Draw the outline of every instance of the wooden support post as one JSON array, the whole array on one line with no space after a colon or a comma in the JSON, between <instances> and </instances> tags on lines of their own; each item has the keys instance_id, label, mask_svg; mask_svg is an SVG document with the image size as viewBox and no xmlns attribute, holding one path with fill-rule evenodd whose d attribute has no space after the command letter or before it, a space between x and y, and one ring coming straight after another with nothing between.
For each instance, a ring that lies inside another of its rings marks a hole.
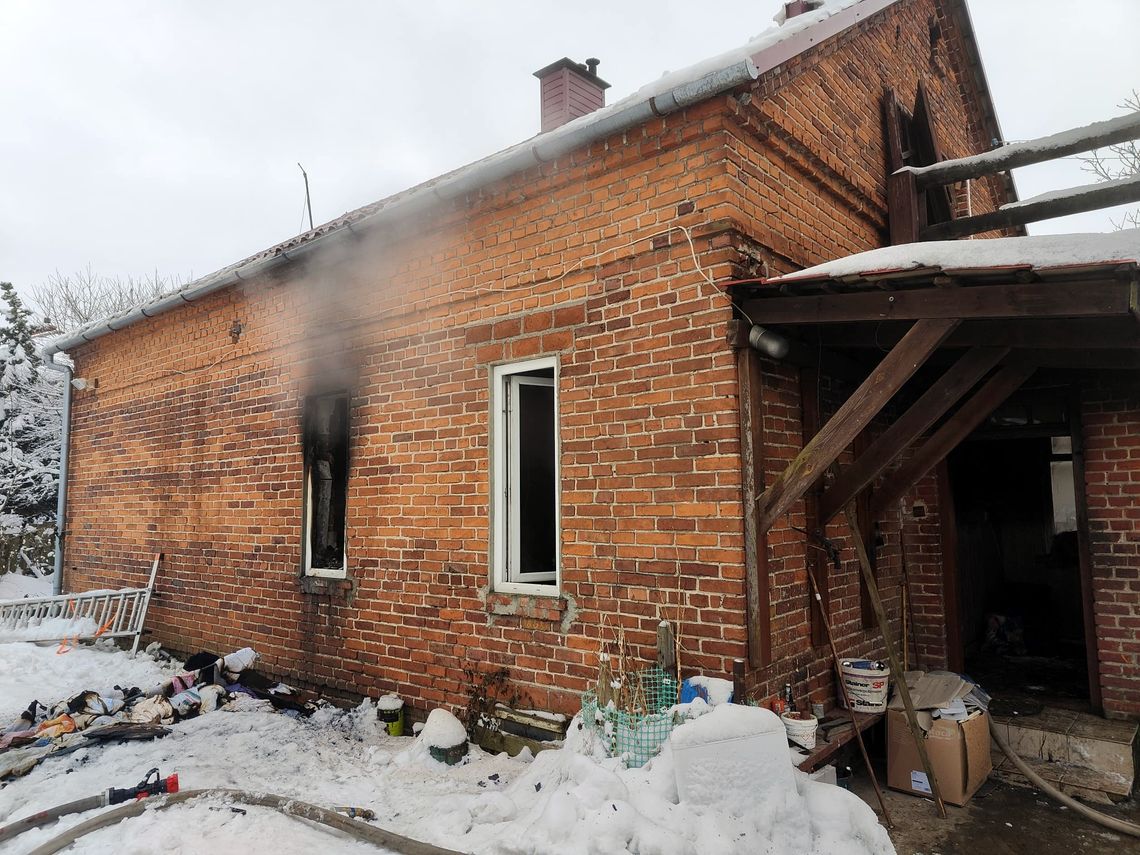
<instances>
[{"instance_id":1,"label":"wooden support post","mask_svg":"<svg viewBox=\"0 0 1140 855\"><path fill-rule=\"evenodd\" d=\"M1078 543L1079 568L1087 668L1090 694L1090 706L1095 714L1103 714L1103 701L1100 681L1098 643L1095 625L1093 571L1088 508L1084 438L1080 391L1075 387L1070 393L1068 403L1068 420L1070 430Z\"/></svg>"},{"instance_id":2,"label":"wooden support post","mask_svg":"<svg viewBox=\"0 0 1140 855\"><path fill-rule=\"evenodd\" d=\"M819 550L806 546L805 562L808 574L818 583L817 595L813 597L810 589L808 602L811 643L813 647L821 647L825 642L825 626L830 607L829 565L826 556ZM819 371L813 368L802 368L800 372L801 420L801 435L805 448L820 430ZM809 489L804 496L804 529L808 532L817 532L823 534L818 513L818 497L814 489Z\"/></svg>"},{"instance_id":3,"label":"wooden support post","mask_svg":"<svg viewBox=\"0 0 1140 855\"><path fill-rule=\"evenodd\" d=\"M854 508L850 504L845 511L859 563L881 631L892 678L903 701L908 724L941 818L946 818L946 811L941 796L941 791L927 752L924 735L918 723L916 713L895 646L868 555L863 545L863 535L859 527Z\"/></svg>"},{"instance_id":4,"label":"wooden support post","mask_svg":"<svg viewBox=\"0 0 1140 855\"><path fill-rule=\"evenodd\" d=\"M763 489L763 467L762 368L760 355L747 344L748 328L734 320L729 342L734 347L738 374L738 401L742 471L743 526L745 558L746 608L746 626L749 664L755 670L771 663L770 599L767 561L768 555L766 532L758 527L758 498Z\"/></svg>"},{"instance_id":5,"label":"wooden support post","mask_svg":"<svg viewBox=\"0 0 1140 855\"><path fill-rule=\"evenodd\" d=\"M959 323L957 319L919 320L844 404L837 411L760 498L761 510L758 521L758 531L767 532L775 521L790 509L821 476L858 434L871 421Z\"/></svg>"},{"instance_id":6,"label":"wooden support post","mask_svg":"<svg viewBox=\"0 0 1140 855\"><path fill-rule=\"evenodd\" d=\"M820 517L823 524L827 523L884 471L895 458L913 442L990 371L1009 352L1008 348L975 347L967 352L914 402L903 415L891 424L853 463L841 472L829 490L824 493L820 501Z\"/></svg>"},{"instance_id":7,"label":"wooden support post","mask_svg":"<svg viewBox=\"0 0 1140 855\"><path fill-rule=\"evenodd\" d=\"M920 480L1033 374L1036 367L1032 364L1017 362L1005 366L955 412L911 457L889 476L872 498L872 518L877 519L913 485Z\"/></svg>"},{"instance_id":8,"label":"wooden support post","mask_svg":"<svg viewBox=\"0 0 1140 855\"><path fill-rule=\"evenodd\" d=\"M944 621L946 628L947 661L950 670L961 673L965 671L964 648L962 640L960 612L960 589L958 569L958 532L954 499L947 460L939 462L937 472L940 540L942 563Z\"/></svg>"}]
</instances>

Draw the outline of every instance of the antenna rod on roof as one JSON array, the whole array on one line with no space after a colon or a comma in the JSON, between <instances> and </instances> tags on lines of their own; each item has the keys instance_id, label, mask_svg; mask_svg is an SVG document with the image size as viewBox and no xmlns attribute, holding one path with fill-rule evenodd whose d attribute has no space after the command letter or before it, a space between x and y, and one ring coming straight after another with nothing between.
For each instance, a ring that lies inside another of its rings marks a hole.
<instances>
[{"instance_id":1,"label":"antenna rod on roof","mask_svg":"<svg viewBox=\"0 0 1140 855\"><path fill-rule=\"evenodd\" d=\"M302 173L304 179L306 199L310 231L314 229L313 222L308 177L302 165L298 162L297 164Z\"/></svg>"}]
</instances>

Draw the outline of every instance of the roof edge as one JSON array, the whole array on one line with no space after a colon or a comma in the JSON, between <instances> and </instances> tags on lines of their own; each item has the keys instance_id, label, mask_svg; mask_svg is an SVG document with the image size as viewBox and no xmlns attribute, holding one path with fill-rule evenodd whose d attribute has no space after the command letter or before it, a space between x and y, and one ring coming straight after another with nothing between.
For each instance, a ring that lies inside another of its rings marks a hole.
<instances>
[{"instance_id":1,"label":"roof edge","mask_svg":"<svg viewBox=\"0 0 1140 855\"><path fill-rule=\"evenodd\" d=\"M853 0L848 5L809 11L763 33L742 47L662 77L624 99L478 161L371 204L188 284L184 288L106 319L90 323L48 344L41 353L50 362L56 353L67 351L270 270L358 228L378 226L397 217L419 212L561 156L656 117L670 114L753 80L868 19L902 0ZM771 38L783 31L784 38Z\"/></svg>"}]
</instances>

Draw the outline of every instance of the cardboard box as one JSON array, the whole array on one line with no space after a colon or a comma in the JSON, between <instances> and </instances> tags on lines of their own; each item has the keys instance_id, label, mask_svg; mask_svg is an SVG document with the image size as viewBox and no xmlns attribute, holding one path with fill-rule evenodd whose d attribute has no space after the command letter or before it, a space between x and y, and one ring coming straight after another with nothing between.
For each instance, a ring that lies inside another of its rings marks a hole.
<instances>
[{"instance_id":1,"label":"cardboard box","mask_svg":"<svg viewBox=\"0 0 1140 855\"><path fill-rule=\"evenodd\" d=\"M959 806L966 804L992 771L988 713L982 712L964 722L936 719L926 737L925 744L944 802ZM907 723L904 710L887 709L887 730L888 788L931 798L931 789Z\"/></svg>"}]
</instances>

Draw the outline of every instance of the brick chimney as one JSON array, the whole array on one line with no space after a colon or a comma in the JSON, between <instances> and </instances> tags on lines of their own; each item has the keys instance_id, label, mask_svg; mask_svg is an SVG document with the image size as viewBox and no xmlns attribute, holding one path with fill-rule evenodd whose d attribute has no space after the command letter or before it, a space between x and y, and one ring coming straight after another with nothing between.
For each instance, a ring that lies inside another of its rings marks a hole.
<instances>
[{"instance_id":1,"label":"brick chimney","mask_svg":"<svg viewBox=\"0 0 1140 855\"><path fill-rule=\"evenodd\" d=\"M793 0L793 2L786 2L784 5L784 19L786 20L814 10L823 5L822 0Z\"/></svg>"},{"instance_id":2,"label":"brick chimney","mask_svg":"<svg viewBox=\"0 0 1140 855\"><path fill-rule=\"evenodd\" d=\"M564 58L533 73L540 81L541 117L541 131L545 132L558 127L578 117L594 111L605 105L605 90L611 85L597 76L596 71L600 61L594 58L587 59L584 64L577 63L568 58Z\"/></svg>"}]
</instances>

